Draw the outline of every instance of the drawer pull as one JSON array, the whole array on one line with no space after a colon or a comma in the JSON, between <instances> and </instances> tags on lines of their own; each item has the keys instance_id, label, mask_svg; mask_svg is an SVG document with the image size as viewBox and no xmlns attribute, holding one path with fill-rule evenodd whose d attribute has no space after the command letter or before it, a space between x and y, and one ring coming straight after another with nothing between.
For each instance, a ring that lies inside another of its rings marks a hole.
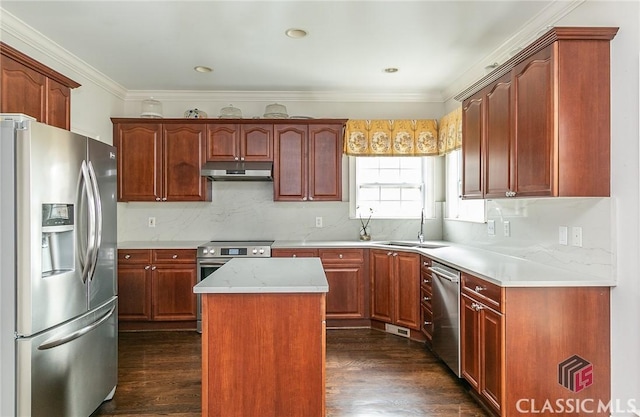
<instances>
[{"instance_id":1,"label":"drawer pull","mask_svg":"<svg viewBox=\"0 0 640 417\"><path fill-rule=\"evenodd\" d=\"M431 282L427 279L423 279L423 283L427 284Z\"/></svg>"},{"instance_id":2,"label":"drawer pull","mask_svg":"<svg viewBox=\"0 0 640 417\"><path fill-rule=\"evenodd\" d=\"M424 325L427 326L434 324L432 323L434 322L426 321L425 320Z\"/></svg>"},{"instance_id":3,"label":"drawer pull","mask_svg":"<svg viewBox=\"0 0 640 417\"><path fill-rule=\"evenodd\" d=\"M475 302L471 304L471 308L476 311L479 311L484 309L484 307L483 306Z\"/></svg>"},{"instance_id":4,"label":"drawer pull","mask_svg":"<svg viewBox=\"0 0 640 417\"><path fill-rule=\"evenodd\" d=\"M423 296L423 301L430 301L431 299L431 297L429 297L425 296L424 298Z\"/></svg>"},{"instance_id":5,"label":"drawer pull","mask_svg":"<svg viewBox=\"0 0 640 417\"><path fill-rule=\"evenodd\" d=\"M172 257L173 259L177 259L178 257L177 253L176 255L175 253Z\"/></svg>"},{"instance_id":6,"label":"drawer pull","mask_svg":"<svg viewBox=\"0 0 640 417\"><path fill-rule=\"evenodd\" d=\"M479 292L487 290L487 287L485 286L476 286L475 289L476 292Z\"/></svg>"},{"instance_id":7,"label":"drawer pull","mask_svg":"<svg viewBox=\"0 0 640 417\"><path fill-rule=\"evenodd\" d=\"M129 254L127 254L123 257L126 259L130 259L131 257L131 255Z\"/></svg>"},{"instance_id":8,"label":"drawer pull","mask_svg":"<svg viewBox=\"0 0 640 417\"><path fill-rule=\"evenodd\" d=\"M423 262L423 266L426 267L430 266L429 265L428 262Z\"/></svg>"}]
</instances>

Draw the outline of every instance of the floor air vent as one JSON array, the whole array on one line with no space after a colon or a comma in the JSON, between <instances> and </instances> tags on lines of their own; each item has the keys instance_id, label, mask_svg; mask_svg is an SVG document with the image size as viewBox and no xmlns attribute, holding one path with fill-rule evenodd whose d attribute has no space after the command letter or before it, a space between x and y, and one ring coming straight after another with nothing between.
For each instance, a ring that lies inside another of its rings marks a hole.
<instances>
[{"instance_id":1,"label":"floor air vent","mask_svg":"<svg viewBox=\"0 0 640 417\"><path fill-rule=\"evenodd\" d=\"M408 338L410 337L410 330L407 328L400 327L395 325L387 324L385 324L385 331L389 333L397 335Z\"/></svg>"}]
</instances>

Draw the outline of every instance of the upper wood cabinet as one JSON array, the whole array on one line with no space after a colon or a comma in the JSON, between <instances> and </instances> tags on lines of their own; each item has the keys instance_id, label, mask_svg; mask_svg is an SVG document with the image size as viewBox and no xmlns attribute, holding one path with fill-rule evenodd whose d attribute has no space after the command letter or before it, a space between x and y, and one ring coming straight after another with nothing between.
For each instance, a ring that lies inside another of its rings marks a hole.
<instances>
[{"instance_id":1,"label":"upper wood cabinet","mask_svg":"<svg viewBox=\"0 0 640 417\"><path fill-rule=\"evenodd\" d=\"M199 174L204 160L206 127L202 124L171 124L140 122L120 122L116 119L112 119L114 123L114 142L118 149L118 201L207 201L211 199L211 184Z\"/></svg>"},{"instance_id":2,"label":"upper wood cabinet","mask_svg":"<svg viewBox=\"0 0 640 417\"><path fill-rule=\"evenodd\" d=\"M35 118L40 122L70 130L70 90L81 85L7 45L0 41L0 84L1 88L0 101L0 113L23 113Z\"/></svg>"},{"instance_id":3,"label":"upper wood cabinet","mask_svg":"<svg viewBox=\"0 0 640 417\"><path fill-rule=\"evenodd\" d=\"M273 161L273 124L209 124L207 127L207 152L206 157L207 161Z\"/></svg>"},{"instance_id":4,"label":"upper wood cabinet","mask_svg":"<svg viewBox=\"0 0 640 417\"><path fill-rule=\"evenodd\" d=\"M274 201L340 201L342 197L342 138L344 123L334 124L283 124L274 126Z\"/></svg>"},{"instance_id":5,"label":"upper wood cabinet","mask_svg":"<svg viewBox=\"0 0 640 417\"><path fill-rule=\"evenodd\" d=\"M553 29L474 85L456 97L463 102L463 197L468 198L483 198L545 196L610 196L610 42L617 32L617 28L568 28Z\"/></svg>"}]
</instances>

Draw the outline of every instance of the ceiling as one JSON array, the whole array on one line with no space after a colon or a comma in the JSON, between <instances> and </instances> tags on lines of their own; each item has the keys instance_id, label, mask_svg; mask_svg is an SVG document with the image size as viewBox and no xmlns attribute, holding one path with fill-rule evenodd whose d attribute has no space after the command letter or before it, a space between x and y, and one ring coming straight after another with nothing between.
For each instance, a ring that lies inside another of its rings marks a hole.
<instances>
[{"instance_id":1,"label":"ceiling","mask_svg":"<svg viewBox=\"0 0 640 417\"><path fill-rule=\"evenodd\" d=\"M487 59L526 28L536 24L536 17L548 13L551 6L571 1L201 1L18 1L3 0L1 7L103 74L127 90L236 91L271 91L409 93L438 96L455 80L463 76L471 67L491 64ZM308 31L308 36L296 40L284 35L288 28L300 28ZM199 65L212 67L211 73L197 73L193 68ZM384 68L399 68L396 73L384 73Z\"/></svg>"}]
</instances>

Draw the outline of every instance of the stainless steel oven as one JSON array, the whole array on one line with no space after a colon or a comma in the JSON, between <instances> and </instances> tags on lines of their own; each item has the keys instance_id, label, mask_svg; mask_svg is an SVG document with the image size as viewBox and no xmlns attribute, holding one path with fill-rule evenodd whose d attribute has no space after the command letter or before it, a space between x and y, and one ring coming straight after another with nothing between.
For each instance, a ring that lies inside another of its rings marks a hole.
<instances>
[{"instance_id":1,"label":"stainless steel oven","mask_svg":"<svg viewBox=\"0 0 640 417\"><path fill-rule=\"evenodd\" d=\"M271 257L271 246L274 241L211 241L197 248L197 278L198 282L204 279L221 267L232 258L243 257L247 258L266 257ZM199 294L197 297L197 328L198 332L202 332L201 312L201 299Z\"/></svg>"}]
</instances>

